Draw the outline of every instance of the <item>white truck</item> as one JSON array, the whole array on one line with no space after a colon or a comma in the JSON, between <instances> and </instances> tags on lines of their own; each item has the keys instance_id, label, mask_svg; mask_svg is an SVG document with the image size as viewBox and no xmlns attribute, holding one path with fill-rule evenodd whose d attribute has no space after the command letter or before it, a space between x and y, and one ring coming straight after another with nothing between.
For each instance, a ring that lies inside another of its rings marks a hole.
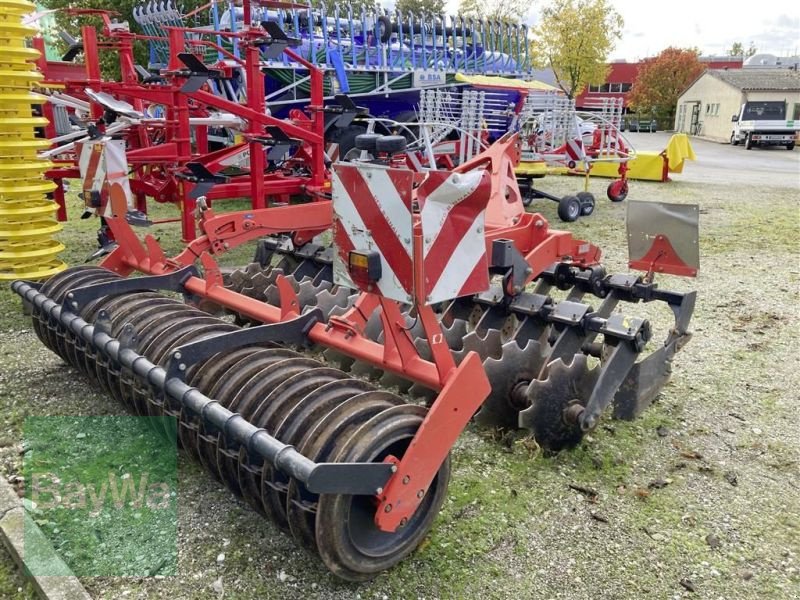
<instances>
[{"instance_id":1,"label":"white truck","mask_svg":"<svg viewBox=\"0 0 800 600\"><path fill-rule=\"evenodd\" d=\"M800 131L800 120L787 119L787 103L782 101L757 101L742 104L739 114L732 116L733 129L729 140L732 145L744 144L745 148L749 150L754 146L765 146L772 145L783 146L790 150L794 149L797 136Z\"/></svg>"}]
</instances>

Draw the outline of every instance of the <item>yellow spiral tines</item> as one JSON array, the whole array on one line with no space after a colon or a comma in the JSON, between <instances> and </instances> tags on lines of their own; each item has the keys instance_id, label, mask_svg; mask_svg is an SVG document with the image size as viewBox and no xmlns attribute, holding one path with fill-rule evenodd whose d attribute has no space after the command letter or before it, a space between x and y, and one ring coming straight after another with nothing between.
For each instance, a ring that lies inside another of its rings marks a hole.
<instances>
[{"instance_id":1,"label":"yellow spiral tines","mask_svg":"<svg viewBox=\"0 0 800 600\"><path fill-rule=\"evenodd\" d=\"M35 5L27 0L0 0L0 280L46 278L64 269L66 265L56 257L64 250L64 244L50 237L62 229L53 216L59 207L46 196L57 187L43 177L44 172L52 167L52 163L38 158L38 152L51 146L50 141L36 137L36 129L48 124L47 118L33 116L33 107L47 101L45 96L32 92L31 88L44 78L31 63L40 57L40 52L26 45L26 39L35 33L35 29L22 23L22 17L35 11Z\"/></svg>"}]
</instances>

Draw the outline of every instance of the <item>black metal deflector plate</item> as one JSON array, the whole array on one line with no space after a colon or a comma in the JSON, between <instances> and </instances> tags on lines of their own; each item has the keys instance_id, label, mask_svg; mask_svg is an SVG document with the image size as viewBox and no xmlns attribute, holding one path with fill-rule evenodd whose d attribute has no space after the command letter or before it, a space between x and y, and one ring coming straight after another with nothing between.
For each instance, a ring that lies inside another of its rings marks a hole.
<instances>
[{"instance_id":1,"label":"black metal deflector plate","mask_svg":"<svg viewBox=\"0 0 800 600\"><path fill-rule=\"evenodd\" d=\"M307 335L313 325L324 320L324 316L321 310L317 308L288 321L240 329L229 333L224 333L182 345L172 351L170 359L166 369L168 380L175 377L182 379L190 367L220 352L233 350L245 346L267 342L279 342L283 344L304 345L307 341Z\"/></svg>"},{"instance_id":2,"label":"black metal deflector plate","mask_svg":"<svg viewBox=\"0 0 800 600\"><path fill-rule=\"evenodd\" d=\"M77 288L69 291L66 296L63 305L65 309L77 314L88 303L101 297L138 291L155 290L164 290L185 293L184 284L188 278L200 276L195 266L187 266L182 269L164 275L129 278L120 278L105 282Z\"/></svg>"},{"instance_id":3,"label":"black metal deflector plate","mask_svg":"<svg viewBox=\"0 0 800 600\"><path fill-rule=\"evenodd\" d=\"M308 490L313 493L349 494L354 495L374 495L384 488L392 474L394 466L390 463L318 463L311 471L305 485Z\"/></svg>"}]
</instances>

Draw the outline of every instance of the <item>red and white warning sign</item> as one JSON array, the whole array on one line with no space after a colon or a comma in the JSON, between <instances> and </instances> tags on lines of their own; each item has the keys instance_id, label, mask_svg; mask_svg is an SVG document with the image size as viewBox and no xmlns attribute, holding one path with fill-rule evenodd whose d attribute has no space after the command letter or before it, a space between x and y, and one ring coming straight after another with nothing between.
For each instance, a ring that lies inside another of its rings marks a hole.
<instances>
[{"instance_id":1,"label":"red and white warning sign","mask_svg":"<svg viewBox=\"0 0 800 600\"><path fill-rule=\"evenodd\" d=\"M417 295L426 305L485 291L490 286L485 237L485 215L491 189L489 172L483 168L463 173L432 171L417 189L416 199L420 207L419 222L422 239L421 262L415 265L413 244L414 218L411 210L415 172L368 163L341 163L334 166L332 185L334 218L333 231L335 252L333 261L334 283L377 294L405 303L413 303L416 268L423 288Z\"/></svg>"},{"instance_id":2,"label":"red and white warning sign","mask_svg":"<svg viewBox=\"0 0 800 600\"><path fill-rule=\"evenodd\" d=\"M334 219L333 240L336 251L333 260L334 282L340 285L372 292L405 303L411 303L413 298L413 254L412 239L413 225L411 207L414 172L403 169L391 169L385 166L366 163L335 164L332 177L332 190ZM380 258L380 278L368 285L362 281L354 281L349 269L353 253L377 253Z\"/></svg>"},{"instance_id":3,"label":"red and white warning sign","mask_svg":"<svg viewBox=\"0 0 800 600\"><path fill-rule=\"evenodd\" d=\"M430 304L485 291L489 286L488 258L486 252L485 231L485 214L490 192L489 172L482 168L461 174L442 171L432 171L419 188L417 196L421 206L423 248L424 304Z\"/></svg>"}]
</instances>

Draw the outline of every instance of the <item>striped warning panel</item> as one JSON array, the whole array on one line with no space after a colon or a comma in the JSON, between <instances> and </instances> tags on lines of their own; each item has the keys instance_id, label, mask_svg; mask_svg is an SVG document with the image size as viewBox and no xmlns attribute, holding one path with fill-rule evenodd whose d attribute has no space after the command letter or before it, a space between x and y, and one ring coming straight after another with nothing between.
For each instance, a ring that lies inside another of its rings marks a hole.
<instances>
[{"instance_id":1,"label":"striped warning panel","mask_svg":"<svg viewBox=\"0 0 800 600\"><path fill-rule=\"evenodd\" d=\"M491 190L489 174L484 168L462 174L440 171L432 171L417 190L417 197L420 203L423 240L424 297L426 305L485 291L489 286L489 276L485 237L485 213Z\"/></svg>"},{"instance_id":2,"label":"striped warning panel","mask_svg":"<svg viewBox=\"0 0 800 600\"><path fill-rule=\"evenodd\" d=\"M411 199L414 173L409 170L388 168L384 166L364 163L340 164L334 166L332 177L332 199L334 215L333 238L335 249L333 264L335 283L356 289L373 292L401 302L411 303L413 298L412 224ZM353 250L363 252L375 251L380 254L382 274L376 285L378 289L367 288L354 282L348 270L349 253Z\"/></svg>"}]
</instances>

